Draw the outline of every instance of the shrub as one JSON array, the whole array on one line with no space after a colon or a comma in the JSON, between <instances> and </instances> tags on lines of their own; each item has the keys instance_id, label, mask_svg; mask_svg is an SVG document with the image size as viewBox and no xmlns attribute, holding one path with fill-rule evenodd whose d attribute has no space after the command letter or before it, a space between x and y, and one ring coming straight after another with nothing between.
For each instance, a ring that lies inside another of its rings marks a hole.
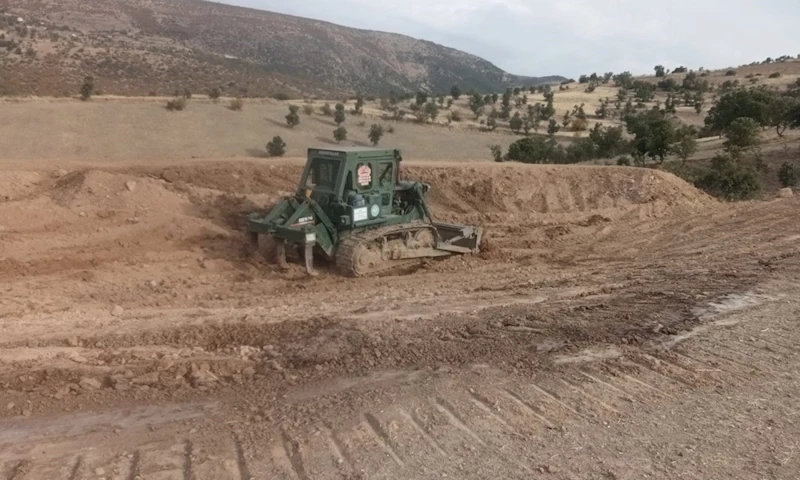
<instances>
[{"instance_id":1,"label":"shrub","mask_svg":"<svg viewBox=\"0 0 800 480\"><path fill-rule=\"evenodd\" d=\"M758 173L752 168L741 164L729 156L725 154L714 157L710 169L695 181L696 186L713 195L730 200L743 200L754 197L761 189Z\"/></svg>"},{"instance_id":2,"label":"shrub","mask_svg":"<svg viewBox=\"0 0 800 480\"><path fill-rule=\"evenodd\" d=\"M230 108L233 111L241 111L243 108L244 103L242 99L240 98L236 98L232 100L231 99Z\"/></svg>"},{"instance_id":3,"label":"shrub","mask_svg":"<svg viewBox=\"0 0 800 480\"><path fill-rule=\"evenodd\" d=\"M622 166L630 166L631 164L631 160L630 156L624 155L626 156L622 156L617 159L617 165Z\"/></svg>"},{"instance_id":4,"label":"shrub","mask_svg":"<svg viewBox=\"0 0 800 480\"><path fill-rule=\"evenodd\" d=\"M726 128L725 132L726 140L723 144L728 148L748 149L759 144L759 124L751 118L747 117L742 117L735 120Z\"/></svg>"},{"instance_id":5,"label":"shrub","mask_svg":"<svg viewBox=\"0 0 800 480\"><path fill-rule=\"evenodd\" d=\"M347 139L347 131L345 127L343 126L338 126L333 132L334 139L335 139L337 143L339 143Z\"/></svg>"},{"instance_id":6,"label":"shrub","mask_svg":"<svg viewBox=\"0 0 800 480\"><path fill-rule=\"evenodd\" d=\"M285 117L287 124L290 128L294 128L296 126L300 124L300 118L297 112L299 111L299 107L295 105L289 105L289 113Z\"/></svg>"},{"instance_id":7,"label":"shrub","mask_svg":"<svg viewBox=\"0 0 800 480\"><path fill-rule=\"evenodd\" d=\"M310 116L313 114L314 110L313 106L307 104L303 106L303 111L306 115Z\"/></svg>"},{"instance_id":8,"label":"shrub","mask_svg":"<svg viewBox=\"0 0 800 480\"><path fill-rule=\"evenodd\" d=\"M737 74L736 70L729 70L724 74L727 76L735 76Z\"/></svg>"},{"instance_id":9,"label":"shrub","mask_svg":"<svg viewBox=\"0 0 800 480\"><path fill-rule=\"evenodd\" d=\"M94 89L94 82L93 77L87 76L84 81L80 89L80 96L81 100L86 101L90 99L93 93Z\"/></svg>"},{"instance_id":10,"label":"shrub","mask_svg":"<svg viewBox=\"0 0 800 480\"><path fill-rule=\"evenodd\" d=\"M345 112L345 108L343 104L339 103L335 105L334 120L337 126L345 122L346 117Z\"/></svg>"},{"instance_id":11,"label":"shrub","mask_svg":"<svg viewBox=\"0 0 800 480\"><path fill-rule=\"evenodd\" d=\"M587 122L587 121L581 118L575 118L571 123L572 131L577 132L581 132L586 131L588 127Z\"/></svg>"},{"instance_id":12,"label":"shrub","mask_svg":"<svg viewBox=\"0 0 800 480\"><path fill-rule=\"evenodd\" d=\"M372 142L373 146L377 146L380 140L384 134L384 129L382 125L372 124L368 136L369 140Z\"/></svg>"},{"instance_id":13,"label":"shrub","mask_svg":"<svg viewBox=\"0 0 800 480\"><path fill-rule=\"evenodd\" d=\"M283 156L285 153L286 144L280 136L275 136L271 141L267 143L266 148L267 152L270 157Z\"/></svg>"},{"instance_id":14,"label":"shrub","mask_svg":"<svg viewBox=\"0 0 800 480\"><path fill-rule=\"evenodd\" d=\"M212 87L214 88L210 89L208 95L210 99L216 103L216 101L220 98L221 94L220 88L216 87Z\"/></svg>"},{"instance_id":15,"label":"shrub","mask_svg":"<svg viewBox=\"0 0 800 480\"><path fill-rule=\"evenodd\" d=\"M187 101L185 97L178 97L168 101L166 105L166 109L170 111L184 111L187 106Z\"/></svg>"},{"instance_id":16,"label":"shrub","mask_svg":"<svg viewBox=\"0 0 800 480\"><path fill-rule=\"evenodd\" d=\"M497 144L494 144L489 146L493 159L496 162L500 162L504 161L503 155L503 151L501 145Z\"/></svg>"},{"instance_id":17,"label":"shrub","mask_svg":"<svg viewBox=\"0 0 800 480\"><path fill-rule=\"evenodd\" d=\"M771 74L770 74L768 78L773 79L773 78L777 78L781 77L781 73L779 72L775 72Z\"/></svg>"},{"instance_id":18,"label":"shrub","mask_svg":"<svg viewBox=\"0 0 800 480\"><path fill-rule=\"evenodd\" d=\"M779 169L778 174L778 178L780 183L782 187L793 187L797 184L800 179L800 173L796 165L788 162L784 162Z\"/></svg>"},{"instance_id":19,"label":"shrub","mask_svg":"<svg viewBox=\"0 0 800 480\"><path fill-rule=\"evenodd\" d=\"M285 101L291 99L291 98L288 94L281 92L280 92L273 94L272 97L273 98L280 101Z\"/></svg>"},{"instance_id":20,"label":"shrub","mask_svg":"<svg viewBox=\"0 0 800 480\"><path fill-rule=\"evenodd\" d=\"M332 116L333 114L333 110L330 105L329 103L325 103L320 109L321 113L325 116Z\"/></svg>"},{"instance_id":21,"label":"shrub","mask_svg":"<svg viewBox=\"0 0 800 480\"><path fill-rule=\"evenodd\" d=\"M395 133L395 129L392 125L389 126L385 128L385 132L388 134L393 134Z\"/></svg>"},{"instance_id":22,"label":"shrub","mask_svg":"<svg viewBox=\"0 0 800 480\"><path fill-rule=\"evenodd\" d=\"M455 111L450 112L450 119L454 122L461 122L463 118L462 117L461 113L459 111L455 110Z\"/></svg>"}]
</instances>

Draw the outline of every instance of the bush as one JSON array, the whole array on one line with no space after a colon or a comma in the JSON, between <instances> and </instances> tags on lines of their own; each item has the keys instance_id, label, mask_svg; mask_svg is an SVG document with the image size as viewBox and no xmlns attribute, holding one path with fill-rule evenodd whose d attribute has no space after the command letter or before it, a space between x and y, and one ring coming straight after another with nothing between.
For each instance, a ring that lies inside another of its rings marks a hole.
<instances>
[{"instance_id":1,"label":"bush","mask_svg":"<svg viewBox=\"0 0 800 480\"><path fill-rule=\"evenodd\" d=\"M727 155L717 155L712 161L711 168L694 182L697 187L713 195L730 200L743 200L751 198L757 194L761 188L758 174L753 168L742 165L734 159Z\"/></svg>"},{"instance_id":2,"label":"bush","mask_svg":"<svg viewBox=\"0 0 800 480\"><path fill-rule=\"evenodd\" d=\"M300 118L297 112L299 111L299 107L295 105L289 105L289 113L285 117L287 124L290 128L294 128L296 126L300 124Z\"/></svg>"},{"instance_id":3,"label":"bush","mask_svg":"<svg viewBox=\"0 0 800 480\"><path fill-rule=\"evenodd\" d=\"M346 118L345 109L344 105L340 103L335 105L334 120L337 126L345 122Z\"/></svg>"},{"instance_id":4,"label":"bush","mask_svg":"<svg viewBox=\"0 0 800 480\"><path fill-rule=\"evenodd\" d=\"M501 145L497 144L494 144L489 146L493 159L496 162L500 162L504 161L503 152Z\"/></svg>"},{"instance_id":5,"label":"bush","mask_svg":"<svg viewBox=\"0 0 800 480\"><path fill-rule=\"evenodd\" d=\"M392 125L389 126L385 128L385 132L388 134L393 134L395 133L395 129Z\"/></svg>"},{"instance_id":6,"label":"bush","mask_svg":"<svg viewBox=\"0 0 800 480\"><path fill-rule=\"evenodd\" d=\"M617 165L622 166L630 166L631 164L631 160L630 156L624 155L626 156L622 156L617 159Z\"/></svg>"},{"instance_id":7,"label":"bush","mask_svg":"<svg viewBox=\"0 0 800 480\"><path fill-rule=\"evenodd\" d=\"M736 76L737 73L736 70L729 70L724 74L727 76Z\"/></svg>"},{"instance_id":8,"label":"bush","mask_svg":"<svg viewBox=\"0 0 800 480\"><path fill-rule=\"evenodd\" d=\"M320 109L321 113L325 116L332 116L333 114L333 110L330 105L329 103L325 103Z\"/></svg>"},{"instance_id":9,"label":"bush","mask_svg":"<svg viewBox=\"0 0 800 480\"><path fill-rule=\"evenodd\" d=\"M345 127L343 126L338 126L333 132L334 139L335 139L337 143L339 143L347 139L347 131Z\"/></svg>"},{"instance_id":10,"label":"bush","mask_svg":"<svg viewBox=\"0 0 800 480\"><path fill-rule=\"evenodd\" d=\"M461 122L462 120L462 116L460 112L456 110L455 110L451 112L450 113L450 119L454 122Z\"/></svg>"},{"instance_id":11,"label":"bush","mask_svg":"<svg viewBox=\"0 0 800 480\"><path fill-rule=\"evenodd\" d=\"M581 118L574 118L576 119L572 120L571 125L572 131L577 132L581 132L586 131L588 127L587 122L587 121Z\"/></svg>"},{"instance_id":12,"label":"bush","mask_svg":"<svg viewBox=\"0 0 800 480\"><path fill-rule=\"evenodd\" d=\"M280 136L275 136L271 141L267 143L266 148L268 155L271 157L283 156L285 153L286 144Z\"/></svg>"},{"instance_id":13,"label":"bush","mask_svg":"<svg viewBox=\"0 0 800 480\"><path fill-rule=\"evenodd\" d=\"M307 104L303 106L303 111L306 115L310 116L313 114L314 110L313 106Z\"/></svg>"},{"instance_id":14,"label":"bush","mask_svg":"<svg viewBox=\"0 0 800 480\"><path fill-rule=\"evenodd\" d=\"M372 142L373 146L377 146L380 140L384 134L384 129L382 125L372 124L368 136L369 140Z\"/></svg>"},{"instance_id":15,"label":"bush","mask_svg":"<svg viewBox=\"0 0 800 480\"><path fill-rule=\"evenodd\" d=\"M780 183L783 188L796 186L800 178L800 173L796 165L788 162L784 162L781 166L778 172L778 178Z\"/></svg>"},{"instance_id":16,"label":"bush","mask_svg":"<svg viewBox=\"0 0 800 480\"><path fill-rule=\"evenodd\" d=\"M219 99L221 95L221 90L217 87L212 87L214 88L210 89L208 95L211 100L215 102Z\"/></svg>"},{"instance_id":17,"label":"bush","mask_svg":"<svg viewBox=\"0 0 800 480\"><path fill-rule=\"evenodd\" d=\"M93 77L89 76L85 78L83 83L80 89L80 96L81 100L86 101L90 99L93 93L94 89L94 84Z\"/></svg>"},{"instance_id":18,"label":"bush","mask_svg":"<svg viewBox=\"0 0 800 480\"><path fill-rule=\"evenodd\" d=\"M271 97L277 100L282 101L290 100L291 98L288 94L281 92L274 94Z\"/></svg>"},{"instance_id":19,"label":"bush","mask_svg":"<svg viewBox=\"0 0 800 480\"><path fill-rule=\"evenodd\" d=\"M748 149L759 144L759 123L748 117L742 117L735 120L726 128L725 132L726 140L723 144L728 148Z\"/></svg>"},{"instance_id":20,"label":"bush","mask_svg":"<svg viewBox=\"0 0 800 480\"><path fill-rule=\"evenodd\" d=\"M772 79L781 77L781 73L779 72L773 72L775 73L770 74L768 78Z\"/></svg>"},{"instance_id":21,"label":"bush","mask_svg":"<svg viewBox=\"0 0 800 480\"><path fill-rule=\"evenodd\" d=\"M169 101L168 101L166 105L166 109L170 111L182 111L186 109L187 105L187 101L185 97L178 97L174 99Z\"/></svg>"},{"instance_id":22,"label":"bush","mask_svg":"<svg viewBox=\"0 0 800 480\"><path fill-rule=\"evenodd\" d=\"M232 100L231 99L230 108L233 111L241 111L243 108L244 103L242 99L240 98L236 98Z\"/></svg>"}]
</instances>

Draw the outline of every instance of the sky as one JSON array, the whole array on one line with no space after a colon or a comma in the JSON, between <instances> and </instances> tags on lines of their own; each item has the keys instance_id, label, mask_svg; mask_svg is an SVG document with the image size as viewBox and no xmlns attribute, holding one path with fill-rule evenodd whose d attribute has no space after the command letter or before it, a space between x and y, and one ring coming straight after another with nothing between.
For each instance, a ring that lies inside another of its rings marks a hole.
<instances>
[{"instance_id":1,"label":"sky","mask_svg":"<svg viewBox=\"0 0 800 480\"><path fill-rule=\"evenodd\" d=\"M670 69L683 65L691 69L732 67L771 57L800 55L800 1L796 0L401 0L223 0L228 3L323 20L351 27L399 33L431 41L477 55L514 74L531 76L562 75L575 78L582 73L631 71L635 74L651 73L655 65L663 65Z\"/></svg>"}]
</instances>

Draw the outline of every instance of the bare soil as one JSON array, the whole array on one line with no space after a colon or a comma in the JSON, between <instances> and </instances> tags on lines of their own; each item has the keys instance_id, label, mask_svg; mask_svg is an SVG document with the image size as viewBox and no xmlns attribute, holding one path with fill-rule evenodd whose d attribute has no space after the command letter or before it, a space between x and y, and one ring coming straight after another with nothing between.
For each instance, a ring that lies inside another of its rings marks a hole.
<instances>
[{"instance_id":1,"label":"bare soil","mask_svg":"<svg viewBox=\"0 0 800 480\"><path fill-rule=\"evenodd\" d=\"M430 201L436 218L485 227L488 239L481 255L427 262L411 272L370 279L344 279L322 265L320 278L307 278L298 264L285 274L246 247L242 224L245 213L264 208L293 189L301 167L301 161L184 161L46 166L46 162L6 164L0 182L0 478L212 479L459 478L790 478L798 472L796 395L798 287L798 198L722 205L666 172L618 167L509 165L487 163L405 162L402 175L431 183Z\"/></svg>"}]
</instances>

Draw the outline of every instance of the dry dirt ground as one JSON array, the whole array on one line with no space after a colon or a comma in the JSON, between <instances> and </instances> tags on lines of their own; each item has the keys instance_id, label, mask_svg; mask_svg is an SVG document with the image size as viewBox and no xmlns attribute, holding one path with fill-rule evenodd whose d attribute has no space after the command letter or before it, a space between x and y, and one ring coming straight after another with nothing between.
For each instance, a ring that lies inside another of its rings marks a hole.
<instances>
[{"instance_id":1,"label":"dry dirt ground","mask_svg":"<svg viewBox=\"0 0 800 480\"><path fill-rule=\"evenodd\" d=\"M298 264L284 274L247 248L241 228L244 213L265 207L293 188L302 166L298 161L185 161L162 163L47 167L45 162L5 163L0 182L0 479L425 479L429 478L658 479L789 479L800 472L798 353L800 201L794 198L731 205L718 203L672 176L657 171L618 167L501 165L489 163L407 163L403 175L432 183L430 199L436 218L484 226L488 235L483 254L427 263L412 272L369 279L345 279L323 266L320 278L307 278Z\"/></svg>"}]
</instances>

